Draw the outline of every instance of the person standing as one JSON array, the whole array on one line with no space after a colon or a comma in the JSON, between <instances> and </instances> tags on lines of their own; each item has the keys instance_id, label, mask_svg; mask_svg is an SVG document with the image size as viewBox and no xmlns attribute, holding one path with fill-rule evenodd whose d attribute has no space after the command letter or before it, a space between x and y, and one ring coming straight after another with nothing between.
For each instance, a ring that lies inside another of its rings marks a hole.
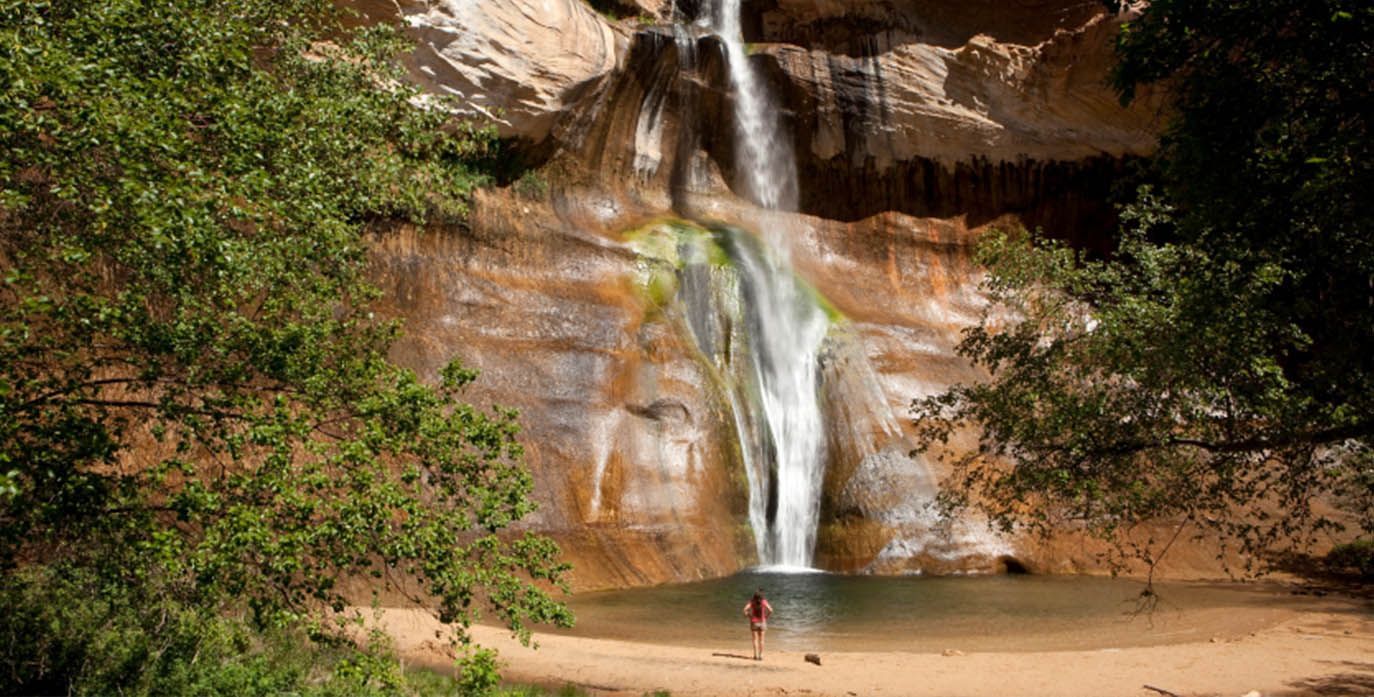
<instances>
[{"instance_id":1,"label":"person standing","mask_svg":"<svg viewBox=\"0 0 1374 697\"><path fill-rule=\"evenodd\" d=\"M744 613L749 621L753 640L754 660L761 660L764 648L764 637L767 626L767 619L774 612L763 594L763 590L758 588L748 603L744 607Z\"/></svg>"}]
</instances>

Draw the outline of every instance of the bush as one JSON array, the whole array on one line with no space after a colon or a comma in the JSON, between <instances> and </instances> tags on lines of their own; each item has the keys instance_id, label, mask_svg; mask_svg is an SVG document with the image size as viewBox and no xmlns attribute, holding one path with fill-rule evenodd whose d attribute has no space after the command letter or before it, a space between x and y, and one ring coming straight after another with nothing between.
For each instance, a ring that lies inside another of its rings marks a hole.
<instances>
[{"instance_id":1,"label":"bush","mask_svg":"<svg viewBox=\"0 0 1374 697\"><path fill-rule=\"evenodd\" d=\"M1374 540L1365 539L1350 543L1338 545L1331 550L1325 558L1325 565L1331 572L1339 574L1352 574L1367 580L1374 579Z\"/></svg>"},{"instance_id":2,"label":"bush","mask_svg":"<svg viewBox=\"0 0 1374 697\"><path fill-rule=\"evenodd\" d=\"M0 659L7 670L0 672L0 694L149 695L207 695L292 694L316 696L394 694L405 690L406 682L385 641L371 642L366 650L325 634L312 635L301 625L262 626L253 622L248 614L223 616L167 598L145 596L129 584L117 583L76 567L31 567L0 580L0 615L6 618L0 639Z\"/></svg>"},{"instance_id":3,"label":"bush","mask_svg":"<svg viewBox=\"0 0 1374 697\"><path fill-rule=\"evenodd\" d=\"M545 198L549 191L549 185L547 179L539 172L535 170L528 170L514 182L513 187L516 194L523 198L534 200L539 200Z\"/></svg>"},{"instance_id":4,"label":"bush","mask_svg":"<svg viewBox=\"0 0 1374 697\"><path fill-rule=\"evenodd\" d=\"M363 694L405 690L399 666L377 643L365 650L342 642L343 579L413 579L407 598L451 626L455 644L479 612L528 640L531 623L570 623L571 615L544 590L560 586L565 568L551 539L502 532L534 509L513 410L472 407L461 392L477 375L454 362L426 380L386 358L400 326L377 315L366 253L372 240L402 219L418 225L463 218L474 188L491 180L494 132L449 124L448 109L419 109L395 57L409 47L395 26L347 31L331 0L0 0L0 617L9 636L0 649L0 691L29 693L138 694Z\"/></svg>"}]
</instances>

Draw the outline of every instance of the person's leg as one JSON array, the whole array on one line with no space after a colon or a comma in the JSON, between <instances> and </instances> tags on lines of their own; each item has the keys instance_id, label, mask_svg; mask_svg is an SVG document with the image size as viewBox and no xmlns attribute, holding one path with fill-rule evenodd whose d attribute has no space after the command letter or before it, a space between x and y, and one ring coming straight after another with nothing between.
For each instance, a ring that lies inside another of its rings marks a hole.
<instances>
[{"instance_id":1,"label":"person's leg","mask_svg":"<svg viewBox=\"0 0 1374 697\"><path fill-rule=\"evenodd\" d=\"M758 644L757 655L758 653L759 660L762 660L764 649L766 630L761 630L757 632Z\"/></svg>"},{"instance_id":2,"label":"person's leg","mask_svg":"<svg viewBox=\"0 0 1374 697\"><path fill-rule=\"evenodd\" d=\"M754 660L761 660L762 648L762 631L758 629L752 629L751 631L752 637Z\"/></svg>"}]
</instances>

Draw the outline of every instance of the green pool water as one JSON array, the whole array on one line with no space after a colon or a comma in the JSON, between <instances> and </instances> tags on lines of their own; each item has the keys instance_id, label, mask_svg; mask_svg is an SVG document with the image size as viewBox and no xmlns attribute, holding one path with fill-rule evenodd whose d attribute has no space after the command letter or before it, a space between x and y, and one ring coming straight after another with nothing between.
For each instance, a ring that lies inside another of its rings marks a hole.
<instances>
[{"instance_id":1,"label":"green pool water","mask_svg":"<svg viewBox=\"0 0 1374 697\"><path fill-rule=\"evenodd\" d=\"M1273 624L1303 607L1304 601L1270 587L1239 584L1155 584L1158 600L1151 611L1142 612L1142 582L1107 578L1027 576L903 577L847 576L821 573L787 574L749 572L712 581L577 595L569 601L579 620L571 635L726 649L748 646L748 627L741 610L756 587L762 587L775 610L767 637L769 647L802 651L988 651L1109 650L1113 648L1234 638Z\"/></svg>"}]
</instances>

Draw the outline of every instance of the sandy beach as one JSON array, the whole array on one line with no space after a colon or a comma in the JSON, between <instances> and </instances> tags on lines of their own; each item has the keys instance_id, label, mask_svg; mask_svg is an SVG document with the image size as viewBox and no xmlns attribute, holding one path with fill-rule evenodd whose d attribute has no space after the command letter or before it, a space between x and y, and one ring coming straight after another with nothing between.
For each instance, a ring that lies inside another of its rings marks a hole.
<instances>
[{"instance_id":1,"label":"sandy beach","mask_svg":"<svg viewBox=\"0 0 1374 697\"><path fill-rule=\"evenodd\" d=\"M1374 617L1364 600L1323 600L1312 610L1264 617L1265 625L1255 630L1255 618L1238 611L1234 619L1242 633L1221 631L1206 640L1171 645L1067 651L976 652L951 647L939 653L873 652L823 653L820 666L806 662L803 652L769 651L762 662L752 661L747 633L722 639L718 649L540 634L536 634L537 649L523 647L504 630L479 625L472 631L478 643L499 650L506 680L559 687L571 683L596 696L635 697L658 690L669 690L674 697L731 697L793 695L816 697L908 696L957 697L1141 697L1165 694L1145 686L1182 696L1242 697L1254 692L1267 697L1307 695L1350 697L1374 695ZM403 655L413 664L447 670L451 666L435 636L439 625L425 613L412 610L388 610L382 620ZM672 635L672 624L665 624L664 633Z\"/></svg>"}]
</instances>

